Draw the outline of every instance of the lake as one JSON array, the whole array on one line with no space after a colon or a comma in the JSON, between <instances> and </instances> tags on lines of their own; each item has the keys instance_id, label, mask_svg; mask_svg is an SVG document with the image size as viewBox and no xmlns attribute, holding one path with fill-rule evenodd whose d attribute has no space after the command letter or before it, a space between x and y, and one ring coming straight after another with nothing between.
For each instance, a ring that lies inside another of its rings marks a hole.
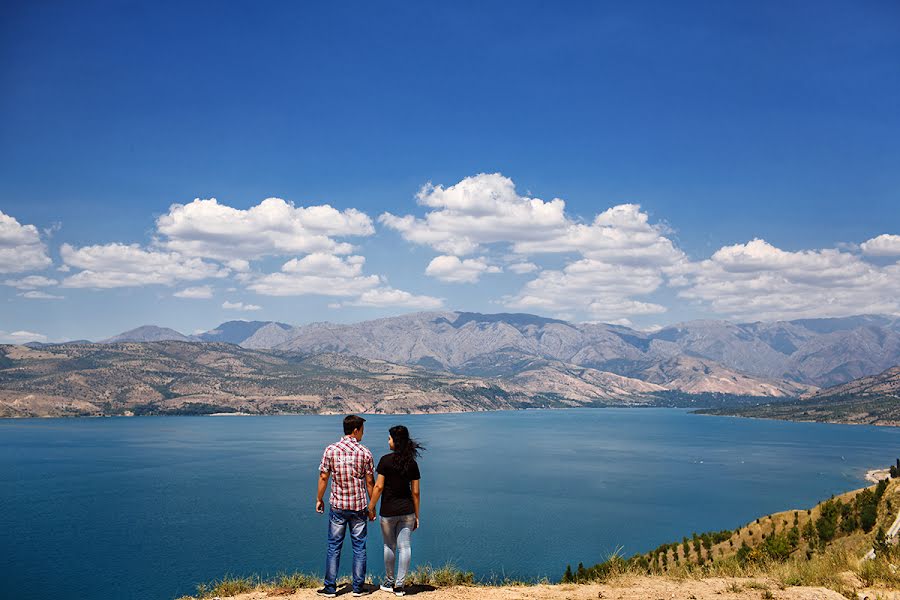
<instances>
[{"instance_id":1,"label":"lake","mask_svg":"<svg viewBox=\"0 0 900 600\"><path fill-rule=\"evenodd\" d=\"M630 555L695 532L732 528L773 511L806 507L839 492L864 486L865 470L890 464L900 453L900 429L758 420L693 415L678 409L577 409L569 410L367 417L365 443L377 458L387 452L387 428L401 422L429 448L422 459L422 527L413 535L413 564L451 562L482 577L559 578L568 563L594 564L618 548ZM314 512L317 468L323 447L341 437L341 416L279 416L275 417L158 417L91 419L0 420L0 575L7 596L19 600L56 598L165 600L195 591L195 584L223 576L324 571L326 517ZM369 526L369 573L383 574L380 528ZM349 540L341 566L342 575L350 572Z\"/></svg>"}]
</instances>

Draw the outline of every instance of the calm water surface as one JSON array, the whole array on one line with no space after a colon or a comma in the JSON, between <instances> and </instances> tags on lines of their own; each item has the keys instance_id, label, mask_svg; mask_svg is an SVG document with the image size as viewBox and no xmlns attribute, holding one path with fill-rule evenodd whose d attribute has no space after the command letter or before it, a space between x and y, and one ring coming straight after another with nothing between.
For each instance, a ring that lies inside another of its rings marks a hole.
<instances>
[{"instance_id":1,"label":"calm water surface","mask_svg":"<svg viewBox=\"0 0 900 600\"><path fill-rule=\"evenodd\" d=\"M401 421L429 448L422 461L422 527L413 536L413 564L451 562L480 576L559 577L568 563L599 561L619 546L629 555L704 530L733 528L762 514L810 504L836 493L862 486L866 469L888 464L900 453L900 429L695 416L676 409L597 409L368 417L365 441L377 458L387 452L387 428ZM283 571L323 572L326 519L314 512L315 485L322 448L340 436L341 417L283 416L267 417L0 420L0 572L4 595L21 600L58 597L85 599L168 599L192 592L196 583L229 574L274 574ZM369 573L382 574L380 528L369 527ZM345 548L342 573L349 572L350 543Z\"/></svg>"}]
</instances>

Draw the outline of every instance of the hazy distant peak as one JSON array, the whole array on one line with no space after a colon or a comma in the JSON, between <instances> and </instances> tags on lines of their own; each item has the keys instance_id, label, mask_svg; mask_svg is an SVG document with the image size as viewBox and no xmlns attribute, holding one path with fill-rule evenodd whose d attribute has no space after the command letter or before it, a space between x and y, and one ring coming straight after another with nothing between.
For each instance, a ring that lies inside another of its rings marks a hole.
<instances>
[{"instance_id":1,"label":"hazy distant peak","mask_svg":"<svg viewBox=\"0 0 900 600\"><path fill-rule=\"evenodd\" d=\"M199 339L193 336L187 336L173 329L169 328L152 325L144 325L100 341L100 343L133 342L140 342L163 341L173 340L180 341L196 341Z\"/></svg>"}]
</instances>

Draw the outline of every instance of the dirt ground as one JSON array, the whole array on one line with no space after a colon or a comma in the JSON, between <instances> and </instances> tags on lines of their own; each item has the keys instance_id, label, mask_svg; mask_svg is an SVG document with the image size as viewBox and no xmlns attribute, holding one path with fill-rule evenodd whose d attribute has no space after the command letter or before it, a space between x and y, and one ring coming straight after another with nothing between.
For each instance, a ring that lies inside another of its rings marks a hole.
<instances>
[{"instance_id":1,"label":"dirt ground","mask_svg":"<svg viewBox=\"0 0 900 600\"><path fill-rule=\"evenodd\" d=\"M419 600L665 600L756 600L770 598L781 600L845 600L844 596L825 588L791 587L780 589L776 583L760 579L735 579L673 580L661 577L633 577L605 584L575 584L493 587L452 587L435 589L429 586L411 586L406 594ZM274 592L253 592L236 596L236 600L312 600L320 598L312 589L285 594ZM900 600L900 592L867 590L858 593L859 600ZM395 596L375 589L371 594L372 600L387 600ZM338 589L338 599L351 600L350 587Z\"/></svg>"}]
</instances>

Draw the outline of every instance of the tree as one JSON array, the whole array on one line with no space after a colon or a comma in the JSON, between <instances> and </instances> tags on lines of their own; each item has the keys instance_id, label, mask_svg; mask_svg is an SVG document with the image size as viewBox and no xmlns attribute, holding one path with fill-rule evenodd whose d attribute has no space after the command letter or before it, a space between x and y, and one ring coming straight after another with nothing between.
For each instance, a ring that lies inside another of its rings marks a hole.
<instances>
[{"instance_id":1,"label":"tree","mask_svg":"<svg viewBox=\"0 0 900 600\"><path fill-rule=\"evenodd\" d=\"M880 501L884 494L887 488L888 483L888 479L883 479L878 482L875 492L876 503Z\"/></svg>"},{"instance_id":2,"label":"tree","mask_svg":"<svg viewBox=\"0 0 900 600\"><path fill-rule=\"evenodd\" d=\"M859 518L859 526L867 533L871 531L877 520L877 498L875 493L868 489L865 489L856 496L855 501L857 511Z\"/></svg>"},{"instance_id":3,"label":"tree","mask_svg":"<svg viewBox=\"0 0 900 600\"><path fill-rule=\"evenodd\" d=\"M820 517L816 521L815 526L820 542L827 542L832 540L835 535L837 527L837 520L840 508L833 500L828 500L822 506Z\"/></svg>"},{"instance_id":4,"label":"tree","mask_svg":"<svg viewBox=\"0 0 900 600\"><path fill-rule=\"evenodd\" d=\"M571 565L567 565L565 572L562 579L563 583L570 583L574 582L574 574L573 576Z\"/></svg>"},{"instance_id":5,"label":"tree","mask_svg":"<svg viewBox=\"0 0 900 600\"><path fill-rule=\"evenodd\" d=\"M879 527L877 531L874 539L873 548L877 556L882 556L886 555L889 549L886 536L884 531L882 527Z\"/></svg>"}]
</instances>

